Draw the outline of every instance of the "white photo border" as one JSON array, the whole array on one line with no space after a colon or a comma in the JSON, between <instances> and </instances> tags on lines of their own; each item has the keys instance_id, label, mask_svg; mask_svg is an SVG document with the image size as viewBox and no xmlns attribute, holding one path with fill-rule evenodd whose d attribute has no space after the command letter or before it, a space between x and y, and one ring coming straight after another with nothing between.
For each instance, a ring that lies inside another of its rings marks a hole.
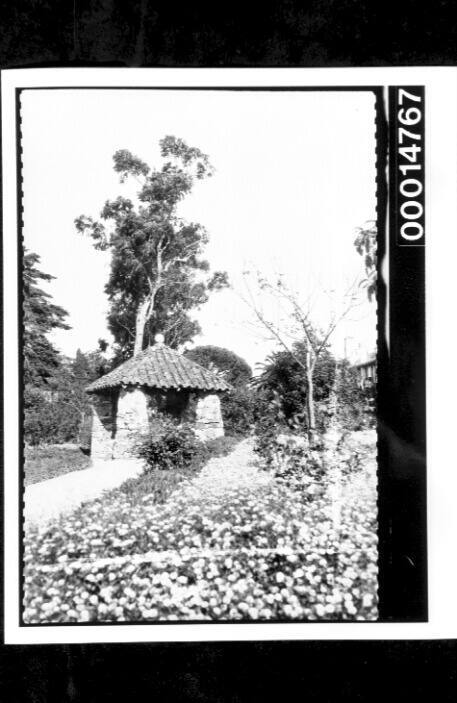
<instances>
[{"instance_id":1,"label":"white photo border","mask_svg":"<svg viewBox=\"0 0 457 703\"><path fill-rule=\"evenodd\" d=\"M457 141L455 130L457 111L457 69L421 68L389 68L384 69L22 69L2 72L2 92L4 299L4 385L5 410L4 419L5 613L5 643L10 644L30 644L92 642L110 642L347 639L419 639L453 637L457 632L457 607L453 602L453 587L457 571L448 555L452 554L453 538L457 533L455 512L450 499L457 484L457 477L450 472L439 442L437 386L442 368L429 366L435 355L436 327L442 323L441 311L436 309L436 289L443 297L442 280L433 281L434 299L430 298L430 285L427 289L428 316L427 321L428 362L427 373L429 468L428 494L429 590L430 617L428 623L261 623L161 624L71 625L20 626L19 542L20 522L18 497L21 493L20 478L17 470L19 458L18 435L18 289L17 235L20 206L17 185L17 155L16 112L17 90L36 87L122 88L225 87L329 88L334 87L386 88L390 85L426 85L426 135L429 152L426 175L427 211L427 281L432 281L430 261L435 261L433 270L449 270L449 259L443 256L443 249L449 252L456 239L438 248L440 232L454 231L457 220L455 201Z\"/></svg>"}]
</instances>

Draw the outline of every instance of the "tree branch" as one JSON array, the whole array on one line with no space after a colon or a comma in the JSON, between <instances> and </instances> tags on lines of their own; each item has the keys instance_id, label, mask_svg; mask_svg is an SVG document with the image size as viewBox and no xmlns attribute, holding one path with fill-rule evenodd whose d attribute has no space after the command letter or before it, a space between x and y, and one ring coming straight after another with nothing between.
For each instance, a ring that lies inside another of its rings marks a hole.
<instances>
[{"instance_id":1,"label":"tree branch","mask_svg":"<svg viewBox=\"0 0 457 703\"><path fill-rule=\"evenodd\" d=\"M253 311L258 319L263 325L266 328L288 353L290 353L295 360L303 370L307 373L307 367L293 350L293 345L290 345L285 342L282 335L269 320L266 319L256 304L248 285L247 289L251 299L251 303L241 296L244 301Z\"/></svg>"}]
</instances>

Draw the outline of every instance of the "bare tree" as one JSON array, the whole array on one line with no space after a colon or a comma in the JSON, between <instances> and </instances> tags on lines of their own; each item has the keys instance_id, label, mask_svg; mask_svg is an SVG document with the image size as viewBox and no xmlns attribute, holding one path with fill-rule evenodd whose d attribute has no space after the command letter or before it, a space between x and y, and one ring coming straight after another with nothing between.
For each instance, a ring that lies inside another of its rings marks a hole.
<instances>
[{"instance_id":1,"label":"bare tree","mask_svg":"<svg viewBox=\"0 0 457 703\"><path fill-rule=\"evenodd\" d=\"M316 424L314 394L314 375L318 359L327 346L335 330L342 321L361 302L358 292L357 279L348 285L340 298L338 306L333 305L330 315L324 326L319 324L320 334L316 334L316 326L314 322L314 306L316 295L312 293L306 300L301 300L300 295L284 282L283 276L279 275L272 281L258 272L254 273L255 283L253 288L251 272L244 272L245 290L240 296L253 312L257 321L282 348L288 352L303 371L307 392L308 435L311 439L314 435ZM276 315L272 314L272 305L267 313L262 299L266 297L273 301ZM298 353L297 346L298 342L305 353ZM321 295L330 296L329 291L321 291Z\"/></svg>"}]
</instances>

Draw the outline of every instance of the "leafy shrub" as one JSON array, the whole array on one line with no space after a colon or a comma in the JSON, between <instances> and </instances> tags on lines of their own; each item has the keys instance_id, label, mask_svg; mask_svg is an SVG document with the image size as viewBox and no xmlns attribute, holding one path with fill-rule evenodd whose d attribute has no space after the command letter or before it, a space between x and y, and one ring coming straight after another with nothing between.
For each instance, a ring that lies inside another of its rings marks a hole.
<instances>
[{"instance_id":1,"label":"leafy shrub","mask_svg":"<svg viewBox=\"0 0 457 703\"><path fill-rule=\"evenodd\" d=\"M221 409L225 430L231 435L246 435L250 432L253 423L255 398L251 389L247 387L240 386L223 395L221 402Z\"/></svg>"},{"instance_id":2,"label":"leafy shrub","mask_svg":"<svg viewBox=\"0 0 457 703\"><path fill-rule=\"evenodd\" d=\"M24 430L25 440L28 444L35 445L50 443L56 443L71 442L77 439L80 421L80 413L69 405L47 397L45 391L27 386L24 393Z\"/></svg>"},{"instance_id":3,"label":"leafy shrub","mask_svg":"<svg viewBox=\"0 0 457 703\"><path fill-rule=\"evenodd\" d=\"M89 383L105 373L107 363L99 351L83 354L79 349L74 359L59 357L59 364L41 385L26 384L24 390L24 429L26 442L32 445L74 442L79 442L84 449L89 450L92 418L90 399L85 390Z\"/></svg>"},{"instance_id":4,"label":"leafy shrub","mask_svg":"<svg viewBox=\"0 0 457 703\"><path fill-rule=\"evenodd\" d=\"M301 490L303 500L308 500L322 493L325 468L322 459L321 447L314 441L311 448L300 418L294 417L288 420L282 408L282 400L277 393L270 397L270 401L264 394L263 401L259 406L256 417L254 449L262 467L273 472L274 476L281 482L285 483L291 488Z\"/></svg>"},{"instance_id":5,"label":"leafy shrub","mask_svg":"<svg viewBox=\"0 0 457 703\"><path fill-rule=\"evenodd\" d=\"M263 372L255 381L258 388L264 391L277 394L280 399L283 412L286 419L290 420L299 415L302 423L305 427L307 423L306 404L307 405L308 390L304 372L297 359L306 360L306 344L299 342L293 345L293 352L282 350L274 353L269 356L263 366ZM327 399L333 387L335 378L335 360L328 348L324 347L317 359L313 374L314 388L313 398L316 404ZM318 419L318 412L315 413Z\"/></svg>"},{"instance_id":6,"label":"leafy shrub","mask_svg":"<svg viewBox=\"0 0 457 703\"><path fill-rule=\"evenodd\" d=\"M366 421L362 424L357 421L358 396L351 396L351 389L348 384L345 388L345 395L338 399L336 417L322 405L319 414L323 419L313 439L309 441L300 417L295 416L287 420L282 407L282 400L278 394L269 397L264 393L262 400L256 407L255 439L254 448L262 467L272 472L277 479L286 483L290 487L303 493L303 499L308 500L321 494L332 475L333 470L336 466L346 478L362 470L370 453L364 446L363 441L372 442L370 433L359 433L354 434L354 430L367 429ZM333 448L325 431L329 424L332 419L337 439ZM345 411L348 419L346 423L340 419ZM360 413L364 412L364 405L360 405ZM368 440L359 439L367 434ZM354 408L349 404L353 398ZM354 441L353 436L360 438Z\"/></svg>"},{"instance_id":7,"label":"leafy shrub","mask_svg":"<svg viewBox=\"0 0 457 703\"><path fill-rule=\"evenodd\" d=\"M372 389L362 389L359 385L358 375L356 369L350 366L348 362L343 362L340 367L338 383L338 399L336 413L336 418L339 424L344 430L351 431L355 431L375 426L375 416L372 393Z\"/></svg>"},{"instance_id":8,"label":"leafy shrub","mask_svg":"<svg viewBox=\"0 0 457 703\"><path fill-rule=\"evenodd\" d=\"M277 480L285 483L291 488L301 492L303 500L310 500L323 493L325 489L327 474L327 470L321 449L314 446L310 447L307 439L303 435L279 434L271 435L267 441L265 437L259 442L258 437L254 448L259 456L262 465L272 471Z\"/></svg>"},{"instance_id":9,"label":"leafy shrub","mask_svg":"<svg viewBox=\"0 0 457 703\"><path fill-rule=\"evenodd\" d=\"M186 423L179 424L174 420L168 417L158 416L152 425L151 432L140 440L137 450L137 455L145 460L146 470L160 468L165 470L188 467L197 460L207 456L208 451L203 443L197 437L191 426Z\"/></svg>"},{"instance_id":10,"label":"leafy shrub","mask_svg":"<svg viewBox=\"0 0 457 703\"><path fill-rule=\"evenodd\" d=\"M181 423L174 419L163 415L158 415L151 424L151 431L139 441L137 448L137 455L145 461L147 470L160 469L158 470L181 469L192 467L198 468L210 458L224 456L233 450L238 441L234 436L224 436L204 442L198 439L191 424Z\"/></svg>"}]
</instances>

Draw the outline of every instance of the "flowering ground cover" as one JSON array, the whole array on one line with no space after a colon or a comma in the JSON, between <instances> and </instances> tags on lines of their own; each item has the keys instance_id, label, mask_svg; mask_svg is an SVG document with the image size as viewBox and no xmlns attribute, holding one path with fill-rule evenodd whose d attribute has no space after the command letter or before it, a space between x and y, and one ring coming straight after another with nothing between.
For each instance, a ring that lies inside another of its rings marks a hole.
<instances>
[{"instance_id":1,"label":"flowering ground cover","mask_svg":"<svg viewBox=\"0 0 457 703\"><path fill-rule=\"evenodd\" d=\"M249 440L240 443L230 456L211 460L198 477L186 479L164 503L158 505L153 493L118 489L107 496L87 504L60 521L27 530L25 545L24 621L28 623L59 622L191 620L318 620L377 619L377 565L374 435L371 442L366 443L365 458L354 475L343 477L336 495L330 482L293 484L257 467Z\"/></svg>"}]
</instances>

